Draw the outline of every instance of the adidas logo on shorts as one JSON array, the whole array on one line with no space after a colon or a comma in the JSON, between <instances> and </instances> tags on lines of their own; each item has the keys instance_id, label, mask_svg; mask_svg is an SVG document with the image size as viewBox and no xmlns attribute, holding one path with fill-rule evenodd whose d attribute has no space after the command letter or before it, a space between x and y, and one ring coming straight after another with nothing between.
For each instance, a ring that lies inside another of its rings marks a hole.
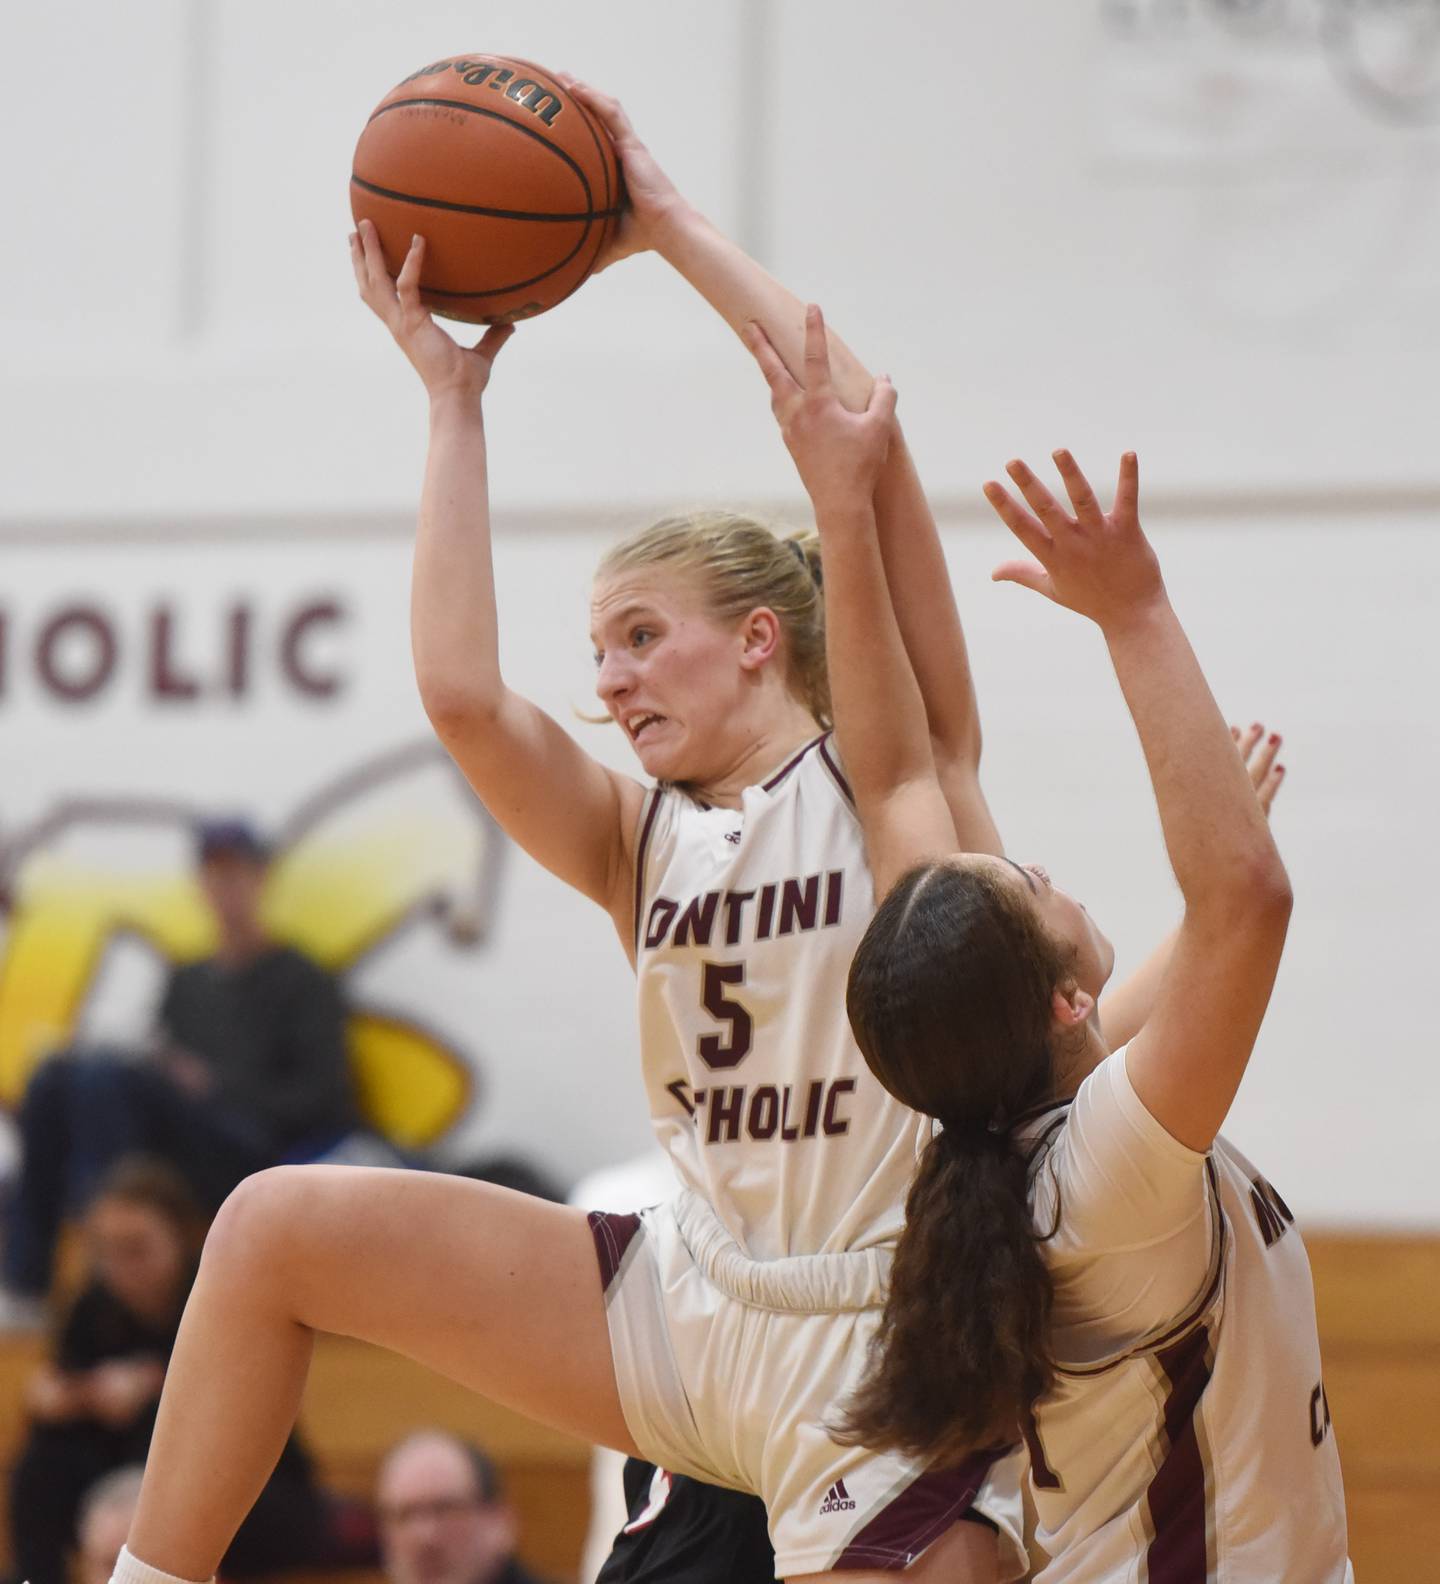
<instances>
[{"instance_id":1,"label":"adidas logo on shorts","mask_svg":"<svg viewBox=\"0 0 1440 1584\"><path fill-rule=\"evenodd\" d=\"M850 1498L843 1479L831 1486L819 1511L821 1516L833 1513L854 1510L857 1504Z\"/></svg>"}]
</instances>

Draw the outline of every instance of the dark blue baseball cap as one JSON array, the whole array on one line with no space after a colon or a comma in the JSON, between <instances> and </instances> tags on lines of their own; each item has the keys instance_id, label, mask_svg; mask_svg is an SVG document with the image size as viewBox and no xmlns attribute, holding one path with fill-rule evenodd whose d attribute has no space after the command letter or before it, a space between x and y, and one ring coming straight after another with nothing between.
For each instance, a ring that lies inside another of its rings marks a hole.
<instances>
[{"instance_id":1,"label":"dark blue baseball cap","mask_svg":"<svg viewBox=\"0 0 1440 1584\"><path fill-rule=\"evenodd\" d=\"M270 848L252 825L242 818L200 820L195 827L196 848L198 861L203 862L224 856L240 857L259 864L265 863L270 855Z\"/></svg>"}]
</instances>

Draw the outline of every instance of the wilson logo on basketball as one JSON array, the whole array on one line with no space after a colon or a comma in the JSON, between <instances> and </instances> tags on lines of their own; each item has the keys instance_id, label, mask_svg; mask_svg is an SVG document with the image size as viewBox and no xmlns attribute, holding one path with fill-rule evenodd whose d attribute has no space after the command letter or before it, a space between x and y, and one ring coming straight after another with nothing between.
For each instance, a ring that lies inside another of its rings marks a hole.
<instances>
[{"instance_id":1,"label":"wilson logo on basketball","mask_svg":"<svg viewBox=\"0 0 1440 1584\"><path fill-rule=\"evenodd\" d=\"M460 76L462 81L471 86L484 86L504 93L505 97L521 105L539 117L547 126L552 125L563 109L563 102L555 93L533 79L524 77L516 78L513 69L491 62L463 58L433 63L403 79L399 86L450 71Z\"/></svg>"},{"instance_id":2,"label":"wilson logo on basketball","mask_svg":"<svg viewBox=\"0 0 1440 1584\"><path fill-rule=\"evenodd\" d=\"M836 1481L827 1492L825 1500L819 1510L820 1516L845 1511L854 1511L857 1503L850 1498L843 1479Z\"/></svg>"}]
</instances>

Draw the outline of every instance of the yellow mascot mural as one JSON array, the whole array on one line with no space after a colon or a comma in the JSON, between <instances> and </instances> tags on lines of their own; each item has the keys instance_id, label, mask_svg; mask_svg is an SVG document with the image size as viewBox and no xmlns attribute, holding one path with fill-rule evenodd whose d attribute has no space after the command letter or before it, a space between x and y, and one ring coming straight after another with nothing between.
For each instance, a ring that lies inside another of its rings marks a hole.
<instances>
[{"instance_id":1,"label":"yellow mascot mural","mask_svg":"<svg viewBox=\"0 0 1440 1584\"><path fill-rule=\"evenodd\" d=\"M421 1148L445 1136L470 1106L475 1076L474 1060L431 1029L411 1010L368 1005L353 983L359 967L418 923L438 924L452 945L468 949L484 946L505 851L504 839L436 744L427 742L397 749L359 767L318 792L278 825L265 897L265 918L275 936L297 946L341 979L351 1006L350 1045L363 1110L370 1124L398 1145ZM207 955L213 948L210 919L190 869L189 837L197 818L214 811L149 800L104 799L61 802L47 817L0 843L0 906L6 925L0 968L0 1104L15 1106L35 1066L73 1039L106 954L118 940L140 941L166 963Z\"/></svg>"}]
</instances>

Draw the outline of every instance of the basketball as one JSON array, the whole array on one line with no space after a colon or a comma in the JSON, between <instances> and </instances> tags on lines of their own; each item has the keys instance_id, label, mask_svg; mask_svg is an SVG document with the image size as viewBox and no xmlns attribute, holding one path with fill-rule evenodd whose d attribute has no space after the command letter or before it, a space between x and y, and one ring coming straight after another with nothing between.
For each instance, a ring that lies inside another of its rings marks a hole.
<instances>
[{"instance_id":1,"label":"basketball","mask_svg":"<svg viewBox=\"0 0 1440 1584\"><path fill-rule=\"evenodd\" d=\"M375 223L390 272L398 273L415 233L427 238L421 298L434 313L466 322L501 323L536 316L569 297L589 276L616 227L623 200L621 172L606 131L560 82L531 62L497 55L468 55L437 61L411 74L382 99L366 123L355 150L350 186L353 217Z\"/></svg>"}]
</instances>

